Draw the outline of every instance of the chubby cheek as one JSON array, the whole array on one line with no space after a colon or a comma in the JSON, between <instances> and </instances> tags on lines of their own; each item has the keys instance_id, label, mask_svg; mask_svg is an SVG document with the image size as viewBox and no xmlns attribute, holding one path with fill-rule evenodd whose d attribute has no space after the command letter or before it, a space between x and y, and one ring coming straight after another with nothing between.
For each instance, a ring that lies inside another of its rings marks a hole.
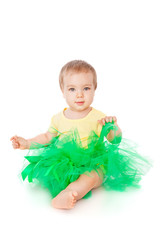
<instances>
[{"instance_id":1,"label":"chubby cheek","mask_svg":"<svg viewBox=\"0 0 160 240\"><path fill-rule=\"evenodd\" d=\"M92 93L88 94L85 96L86 100L91 101L93 101L94 97L94 92L90 92Z\"/></svg>"},{"instance_id":2,"label":"chubby cheek","mask_svg":"<svg viewBox=\"0 0 160 240\"><path fill-rule=\"evenodd\" d=\"M65 98L68 103L74 102L75 101L75 97L73 93L71 94L67 94L66 93Z\"/></svg>"}]
</instances>

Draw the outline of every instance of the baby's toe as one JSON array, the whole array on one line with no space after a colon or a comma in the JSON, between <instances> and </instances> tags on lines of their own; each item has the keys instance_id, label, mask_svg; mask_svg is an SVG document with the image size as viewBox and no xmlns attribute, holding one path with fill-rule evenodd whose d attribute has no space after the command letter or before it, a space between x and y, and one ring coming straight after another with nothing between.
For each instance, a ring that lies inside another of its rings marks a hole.
<instances>
[{"instance_id":1,"label":"baby's toe","mask_svg":"<svg viewBox=\"0 0 160 240\"><path fill-rule=\"evenodd\" d=\"M75 191L73 192L72 193L73 198L74 196L74 200L78 195L79 194Z\"/></svg>"},{"instance_id":2,"label":"baby's toe","mask_svg":"<svg viewBox=\"0 0 160 240\"><path fill-rule=\"evenodd\" d=\"M73 202L70 204L70 208L74 208L75 204L75 202Z\"/></svg>"}]
</instances>

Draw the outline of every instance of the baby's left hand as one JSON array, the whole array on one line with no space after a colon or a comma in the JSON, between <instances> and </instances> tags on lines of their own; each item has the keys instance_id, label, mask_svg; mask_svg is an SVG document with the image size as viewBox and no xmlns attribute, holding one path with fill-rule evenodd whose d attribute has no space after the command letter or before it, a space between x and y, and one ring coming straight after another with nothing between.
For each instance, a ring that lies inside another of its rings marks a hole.
<instances>
[{"instance_id":1,"label":"baby's left hand","mask_svg":"<svg viewBox=\"0 0 160 240\"><path fill-rule=\"evenodd\" d=\"M97 121L103 126L104 124L105 126L106 121L108 123L109 122L113 123L111 122L114 121L114 124L117 125L117 118L114 116L107 116Z\"/></svg>"}]
</instances>

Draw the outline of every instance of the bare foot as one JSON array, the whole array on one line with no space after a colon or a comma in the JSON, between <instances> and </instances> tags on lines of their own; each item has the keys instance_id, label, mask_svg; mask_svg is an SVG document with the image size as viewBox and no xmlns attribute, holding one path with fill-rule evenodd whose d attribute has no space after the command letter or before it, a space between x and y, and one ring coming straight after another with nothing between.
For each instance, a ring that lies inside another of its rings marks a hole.
<instances>
[{"instance_id":1,"label":"bare foot","mask_svg":"<svg viewBox=\"0 0 160 240\"><path fill-rule=\"evenodd\" d=\"M52 201L52 206L56 208L65 209L69 209L73 208L76 202L77 202L76 198L78 195L79 194L75 191L68 190L64 190L60 192Z\"/></svg>"}]
</instances>

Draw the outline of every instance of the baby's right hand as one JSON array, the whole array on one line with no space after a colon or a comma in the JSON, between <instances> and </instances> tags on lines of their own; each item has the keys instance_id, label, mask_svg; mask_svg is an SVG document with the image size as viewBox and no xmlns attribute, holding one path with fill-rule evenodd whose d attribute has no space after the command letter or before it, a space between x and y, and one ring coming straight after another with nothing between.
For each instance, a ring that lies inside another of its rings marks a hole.
<instances>
[{"instance_id":1,"label":"baby's right hand","mask_svg":"<svg viewBox=\"0 0 160 240\"><path fill-rule=\"evenodd\" d=\"M21 137L15 136L13 136L10 140L12 141L12 145L14 149L22 149L20 150L28 149L29 148L29 144L28 140L25 139Z\"/></svg>"}]
</instances>

